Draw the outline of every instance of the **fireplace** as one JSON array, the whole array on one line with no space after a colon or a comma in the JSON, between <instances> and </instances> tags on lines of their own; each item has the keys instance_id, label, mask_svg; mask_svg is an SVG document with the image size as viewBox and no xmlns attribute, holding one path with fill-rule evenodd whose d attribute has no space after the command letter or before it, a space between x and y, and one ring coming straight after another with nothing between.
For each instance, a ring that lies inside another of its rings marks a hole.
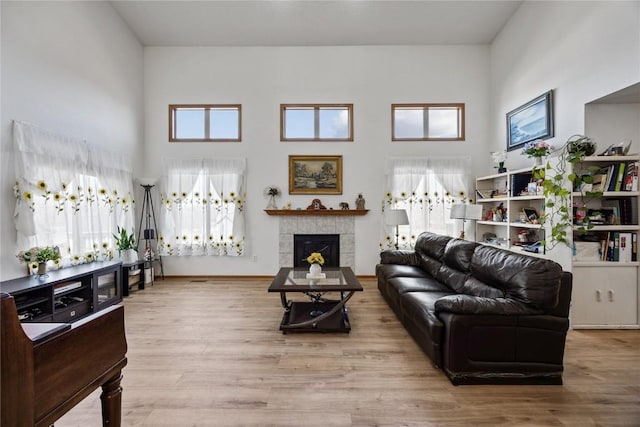
<instances>
[{"instance_id":1,"label":"fireplace","mask_svg":"<svg viewBox=\"0 0 640 427\"><path fill-rule=\"evenodd\" d=\"M325 261L324 267L340 267L340 234L294 234L293 266L296 267L303 267L308 266L306 259L312 252L317 252L321 253Z\"/></svg>"},{"instance_id":2,"label":"fireplace","mask_svg":"<svg viewBox=\"0 0 640 427\"><path fill-rule=\"evenodd\" d=\"M355 262L355 223L354 216L322 216L318 217L312 216L302 216L288 215L279 217L279 245L278 243L279 263L280 267L294 267L294 236L298 234L304 234L308 235L313 234L321 235L334 234L339 236L339 256L337 265L341 267L350 267L354 268ZM308 254L301 256L296 256L296 259L301 259L309 255Z\"/></svg>"}]
</instances>

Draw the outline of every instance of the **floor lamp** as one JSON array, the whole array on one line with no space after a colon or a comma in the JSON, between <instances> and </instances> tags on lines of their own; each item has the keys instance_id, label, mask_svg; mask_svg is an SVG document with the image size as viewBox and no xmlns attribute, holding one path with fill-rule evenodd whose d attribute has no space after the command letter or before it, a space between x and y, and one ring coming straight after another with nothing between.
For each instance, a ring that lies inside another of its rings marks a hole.
<instances>
[{"instance_id":1,"label":"floor lamp","mask_svg":"<svg viewBox=\"0 0 640 427\"><path fill-rule=\"evenodd\" d=\"M154 186L154 181L146 178L141 178L139 181L145 192L143 198L143 202L141 212L140 224L138 230L138 243L140 242L141 232L143 232L143 237L145 241L145 256L146 254L146 248L151 248L150 241L156 239L157 224L151 195L151 190ZM164 280L164 273L163 269L162 258L160 255L154 256L152 251L150 251L149 264L151 271L152 278L151 282L153 285L153 262L155 261L159 262L162 277ZM143 230L142 225L144 219L145 223L145 227Z\"/></svg>"},{"instance_id":2,"label":"floor lamp","mask_svg":"<svg viewBox=\"0 0 640 427\"><path fill-rule=\"evenodd\" d=\"M397 250L399 247L399 226L409 224L409 222L406 210L402 209L393 209L385 211L385 224L388 225L395 226L395 234L396 238L395 247Z\"/></svg>"},{"instance_id":3,"label":"floor lamp","mask_svg":"<svg viewBox=\"0 0 640 427\"><path fill-rule=\"evenodd\" d=\"M464 239L465 237L465 226L466 220L478 220L482 218L482 206L474 204L454 204L451 206L450 219L461 219L463 223L459 238Z\"/></svg>"}]
</instances>

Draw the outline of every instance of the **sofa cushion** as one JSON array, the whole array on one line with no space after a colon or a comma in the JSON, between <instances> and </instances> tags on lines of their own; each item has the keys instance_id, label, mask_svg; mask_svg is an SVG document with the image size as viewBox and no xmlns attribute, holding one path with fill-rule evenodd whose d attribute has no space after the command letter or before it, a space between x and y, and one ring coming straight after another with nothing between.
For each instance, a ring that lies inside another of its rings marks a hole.
<instances>
[{"instance_id":1,"label":"sofa cushion","mask_svg":"<svg viewBox=\"0 0 640 427\"><path fill-rule=\"evenodd\" d=\"M458 293L463 294L479 297L494 298L501 298L505 297L505 292L501 289L494 287L488 285L474 277L470 275L467 275L466 279L462 286L455 289Z\"/></svg>"},{"instance_id":2,"label":"sofa cushion","mask_svg":"<svg viewBox=\"0 0 640 427\"><path fill-rule=\"evenodd\" d=\"M380 254L380 262L383 264L391 264L414 265L418 265L418 257L415 251L403 250L383 250Z\"/></svg>"},{"instance_id":3,"label":"sofa cushion","mask_svg":"<svg viewBox=\"0 0 640 427\"><path fill-rule=\"evenodd\" d=\"M558 302L560 282L562 273L562 267L553 261L515 253L505 250L484 245L480 245L475 249L470 266L471 274L476 278L488 285L504 290L506 296L527 304L531 304L539 308L554 308Z\"/></svg>"},{"instance_id":4,"label":"sofa cushion","mask_svg":"<svg viewBox=\"0 0 640 427\"><path fill-rule=\"evenodd\" d=\"M433 278L429 278L425 277L421 278L413 277L398 277L389 280L387 286L387 296L397 308L399 305L400 295L407 292L441 292L452 293L452 290L447 288L447 287Z\"/></svg>"},{"instance_id":5,"label":"sofa cushion","mask_svg":"<svg viewBox=\"0 0 640 427\"><path fill-rule=\"evenodd\" d=\"M378 277L382 277L387 280L394 277L429 277L427 273L418 266L405 265L395 264L378 264L376 267L376 274Z\"/></svg>"},{"instance_id":6,"label":"sofa cushion","mask_svg":"<svg viewBox=\"0 0 640 427\"><path fill-rule=\"evenodd\" d=\"M469 269L475 249L479 244L477 243L461 239L451 239L447 244L444 250L442 260L444 264L452 268L466 273L470 271Z\"/></svg>"},{"instance_id":7,"label":"sofa cushion","mask_svg":"<svg viewBox=\"0 0 640 427\"><path fill-rule=\"evenodd\" d=\"M516 300L508 298L486 298L460 294L458 295L450 295L440 299L435 302L435 308L438 312L442 311L460 314L482 314L507 315L541 314L541 311Z\"/></svg>"},{"instance_id":8,"label":"sofa cushion","mask_svg":"<svg viewBox=\"0 0 640 427\"><path fill-rule=\"evenodd\" d=\"M442 331L443 325L436 315L434 305L438 299L451 294L448 292L441 292L433 291L431 292L407 292L400 294L400 307L403 313L403 318L406 322L410 322L424 333L428 334L432 340L439 343L442 342Z\"/></svg>"},{"instance_id":9,"label":"sofa cushion","mask_svg":"<svg viewBox=\"0 0 640 427\"><path fill-rule=\"evenodd\" d=\"M440 261L444 253L445 248L447 244L452 238L447 236L439 235L428 232L423 232L417 238L415 246L415 251L420 254Z\"/></svg>"}]
</instances>

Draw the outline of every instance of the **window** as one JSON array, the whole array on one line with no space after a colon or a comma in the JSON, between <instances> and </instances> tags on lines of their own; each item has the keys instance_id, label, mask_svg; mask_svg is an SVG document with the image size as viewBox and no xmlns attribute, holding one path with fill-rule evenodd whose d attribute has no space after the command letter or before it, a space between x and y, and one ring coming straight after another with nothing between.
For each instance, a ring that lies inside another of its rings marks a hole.
<instances>
[{"instance_id":1,"label":"window","mask_svg":"<svg viewBox=\"0 0 640 427\"><path fill-rule=\"evenodd\" d=\"M246 163L245 159L206 159L186 160L170 159L165 162L166 176L163 180L161 195L160 223L158 251L160 255L173 256L243 256L245 246L244 215L245 196L244 192Z\"/></svg>"},{"instance_id":2,"label":"window","mask_svg":"<svg viewBox=\"0 0 640 427\"><path fill-rule=\"evenodd\" d=\"M386 173L385 196L383 202L383 219L381 249L394 249L396 242L396 227L388 225L387 210L405 209L410 224L397 226L399 249L412 248L418 235L424 231L454 236L461 222L450 218L450 210L453 203L469 203L468 190L471 178L468 174L472 163L467 157L453 158L432 157L430 158L392 158L387 160Z\"/></svg>"},{"instance_id":3,"label":"window","mask_svg":"<svg viewBox=\"0 0 640 427\"><path fill-rule=\"evenodd\" d=\"M169 142L241 142L241 105L235 104L212 104L210 105L169 105Z\"/></svg>"},{"instance_id":4,"label":"window","mask_svg":"<svg viewBox=\"0 0 640 427\"><path fill-rule=\"evenodd\" d=\"M85 142L38 127L15 121L13 134L18 152L16 167L17 178L14 193L16 200L15 222L17 233L17 246L21 251L34 246L58 246L61 251L61 259L53 267L81 264L98 260L108 260L118 255L113 235L118 226L132 232L135 224L135 204L131 172L131 161L127 156L90 146Z\"/></svg>"},{"instance_id":5,"label":"window","mask_svg":"<svg viewBox=\"0 0 640 427\"><path fill-rule=\"evenodd\" d=\"M281 141L353 141L353 104L280 104L280 125Z\"/></svg>"},{"instance_id":6,"label":"window","mask_svg":"<svg viewBox=\"0 0 640 427\"><path fill-rule=\"evenodd\" d=\"M464 104L392 104L392 141L461 141L465 140L464 127Z\"/></svg>"}]
</instances>

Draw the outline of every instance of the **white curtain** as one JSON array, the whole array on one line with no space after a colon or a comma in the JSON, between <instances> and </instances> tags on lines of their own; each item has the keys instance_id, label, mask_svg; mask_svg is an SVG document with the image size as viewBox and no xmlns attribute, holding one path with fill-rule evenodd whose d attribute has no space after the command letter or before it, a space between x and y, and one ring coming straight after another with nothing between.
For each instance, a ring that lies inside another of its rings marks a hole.
<instances>
[{"instance_id":1,"label":"white curtain","mask_svg":"<svg viewBox=\"0 0 640 427\"><path fill-rule=\"evenodd\" d=\"M161 186L161 208L158 250L161 255L170 256L243 256L245 245L245 223L244 219L246 159L189 159L185 160L171 159L165 161L166 174L163 178Z\"/></svg>"},{"instance_id":2,"label":"white curtain","mask_svg":"<svg viewBox=\"0 0 640 427\"><path fill-rule=\"evenodd\" d=\"M447 158L431 157L429 158L392 158L387 160L386 168L385 195L383 202L383 232L380 249L394 249L396 244L396 227L386 225L385 214L389 209L406 209L410 224L398 226L398 248L412 248L418 235L424 231L453 236L460 224L449 218L451 205L455 203L470 203L468 196L471 182L469 158Z\"/></svg>"},{"instance_id":3,"label":"white curtain","mask_svg":"<svg viewBox=\"0 0 640 427\"><path fill-rule=\"evenodd\" d=\"M119 154L89 146L85 141L58 134L23 122L14 121L13 130L15 149L16 183L14 187L16 202L14 219L17 231L17 250L25 250L34 246L58 246L61 250L61 259L52 268L114 258L116 249L113 235L117 225L133 232L135 218L131 166L131 160Z\"/></svg>"}]
</instances>

